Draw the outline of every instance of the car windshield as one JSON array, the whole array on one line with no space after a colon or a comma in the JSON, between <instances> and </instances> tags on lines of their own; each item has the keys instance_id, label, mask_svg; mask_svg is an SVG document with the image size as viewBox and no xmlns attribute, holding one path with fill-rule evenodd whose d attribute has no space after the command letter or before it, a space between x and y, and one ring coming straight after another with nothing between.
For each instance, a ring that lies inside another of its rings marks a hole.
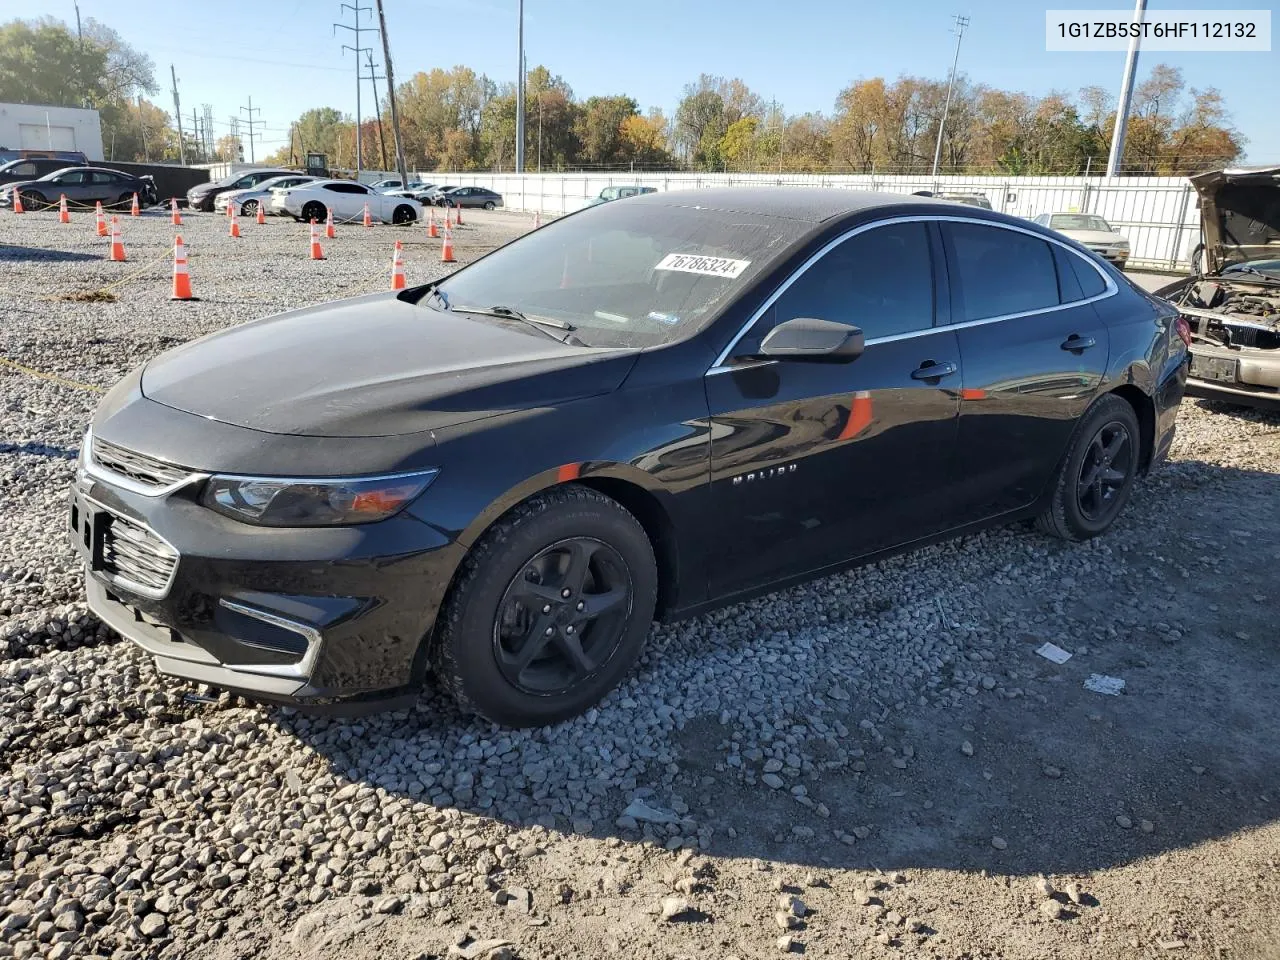
<instances>
[{"instance_id":1,"label":"car windshield","mask_svg":"<svg viewBox=\"0 0 1280 960\"><path fill-rule=\"evenodd\" d=\"M711 321L737 293L768 268L810 228L806 222L686 206L605 204L554 222L519 239L441 282L437 287L450 306L505 307L536 318L572 325L576 338L589 346L645 347L685 339ZM441 298L426 298L423 304L438 304Z\"/></svg>"},{"instance_id":2,"label":"car windshield","mask_svg":"<svg viewBox=\"0 0 1280 960\"><path fill-rule=\"evenodd\" d=\"M1058 214L1051 217L1049 227L1058 230L1081 230L1090 231L1113 232L1111 227L1103 218L1094 215L1078 214Z\"/></svg>"}]
</instances>

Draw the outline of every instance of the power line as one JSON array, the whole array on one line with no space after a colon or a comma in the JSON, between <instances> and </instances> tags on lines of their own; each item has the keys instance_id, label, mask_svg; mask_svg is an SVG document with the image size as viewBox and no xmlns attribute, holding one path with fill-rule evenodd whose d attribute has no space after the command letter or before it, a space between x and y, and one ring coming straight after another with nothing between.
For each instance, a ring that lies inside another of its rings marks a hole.
<instances>
[{"instance_id":1,"label":"power line","mask_svg":"<svg viewBox=\"0 0 1280 960\"><path fill-rule=\"evenodd\" d=\"M261 113L261 108L255 108L252 104L252 97L248 96L248 105L239 107L241 112L247 112L248 118L245 122L248 127L248 136L250 148L250 163L256 162L256 158L254 152L255 125L263 125L266 121L254 120L254 113Z\"/></svg>"},{"instance_id":2,"label":"power line","mask_svg":"<svg viewBox=\"0 0 1280 960\"><path fill-rule=\"evenodd\" d=\"M349 30L354 34L355 46L342 44L342 52L350 50L354 53L356 62L356 144L356 178L358 181L362 166L361 123L361 92L360 54L368 52L369 48L360 47L360 33L365 32L377 32L375 28L364 28L360 26L361 12L371 12L372 8L360 6L358 2L354 4L340 3L340 9L352 11L355 22L354 26L342 23L333 23L334 34L338 28Z\"/></svg>"}]
</instances>

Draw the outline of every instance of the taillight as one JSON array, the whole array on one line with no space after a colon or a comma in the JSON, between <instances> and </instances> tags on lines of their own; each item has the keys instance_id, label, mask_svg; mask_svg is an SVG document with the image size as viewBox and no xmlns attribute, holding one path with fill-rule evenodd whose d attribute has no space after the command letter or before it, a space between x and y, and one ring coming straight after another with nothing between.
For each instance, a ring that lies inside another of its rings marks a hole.
<instances>
[{"instance_id":1,"label":"taillight","mask_svg":"<svg viewBox=\"0 0 1280 960\"><path fill-rule=\"evenodd\" d=\"M1190 348L1192 344L1192 336L1190 327L1188 322L1184 316L1178 315L1176 322L1176 331L1179 336L1187 347Z\"/></svg>"}]
</instances>

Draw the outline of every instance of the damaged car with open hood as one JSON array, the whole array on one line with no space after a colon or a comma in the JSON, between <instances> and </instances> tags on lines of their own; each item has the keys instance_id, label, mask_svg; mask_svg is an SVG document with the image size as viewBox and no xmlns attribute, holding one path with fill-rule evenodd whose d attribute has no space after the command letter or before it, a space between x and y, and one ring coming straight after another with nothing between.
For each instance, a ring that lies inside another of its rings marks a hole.
<instances>
[{"instance_id":1,"label":"damaged car with open hood","mask_svg":"<svg viewBox=\"0 0 1280 960\"><path fill-rule=\"evenodd\" d=\"M1280 411L1280 166L1262 167L1242 167L1204 173L1190 178L1200 197L1202 240L1193 255L1193 275L1156 292L1177 307L1192 331L1191 366L1186 391L1188 395Z\"/></svg>"}]
</instances>

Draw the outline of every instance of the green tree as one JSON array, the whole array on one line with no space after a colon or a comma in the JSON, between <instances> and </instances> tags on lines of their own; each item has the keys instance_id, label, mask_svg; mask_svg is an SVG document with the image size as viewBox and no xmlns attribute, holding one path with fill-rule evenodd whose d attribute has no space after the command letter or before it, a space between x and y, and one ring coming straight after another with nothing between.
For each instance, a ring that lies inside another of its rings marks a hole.
<instances>
[{"instance_id":1,"label":"green tree","mask_svg":"<svg viewBox=\"0 0 1280 960\"><path fill-rule=\"evenodd\" d=\"M630 96L592 96L582 104L578 125L578 136L581 146L579 163L594 166L614 166L629 162L633 159L629 154L622 132L623 125L630 118L640 116L637 102Z\"/></svg>"},{"instance_id":2,"label":"green tree","mask_svg":"<svg viewBox=\"0 0 1280 960\"><path fill-rule=\"evenodd\" d=\"M746 116L729 125L718 146L719 153L728 166L737 170L748 170L753 168L754 151L759 120L753 116Z\"/></svg>"},{"instance_id":3,"label":"green tree","mask_svg":"<svg viewBox=\"0 0 1280 960\"><path fill-rule=\"evenodd\" d=\"M107 51L92 41L85 43L83 50L64 24L51 18L30 21L14 20L0 26L0 101L74 107L102 103L107 99Z\"/></svg>"}]
</instances>

